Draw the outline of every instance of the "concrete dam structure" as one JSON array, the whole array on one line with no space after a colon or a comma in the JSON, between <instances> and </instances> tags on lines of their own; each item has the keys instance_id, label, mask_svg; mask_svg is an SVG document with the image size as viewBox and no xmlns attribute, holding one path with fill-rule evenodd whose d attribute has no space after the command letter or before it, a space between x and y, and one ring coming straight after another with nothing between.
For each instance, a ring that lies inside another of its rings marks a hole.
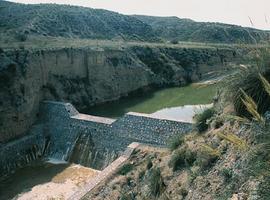
<instances>
[{"instance_id":1,"label":"concrete dam structure","mask_svg":"<svg viewBox=\"0 0 270 200\"><path fill-rule=\"evenodd\" d=\"M39 119L26 136L16 140L0 146L0 176L8 175L17 169L25 166L35 160L41 158L51 158L79 164L96 169L102 170L111 163L124 152L128 145L134 142L143 143L160 146L165 146L168 139L172 136L179 133L188 133L191 129L191 124L182 122L156 118L151 117L145 114L135 113L128 113L118 120L82 114L77 111L70 103L66 103L49 101L43 101L40 107L40 115Z\"/></svg>"}]
</instances>

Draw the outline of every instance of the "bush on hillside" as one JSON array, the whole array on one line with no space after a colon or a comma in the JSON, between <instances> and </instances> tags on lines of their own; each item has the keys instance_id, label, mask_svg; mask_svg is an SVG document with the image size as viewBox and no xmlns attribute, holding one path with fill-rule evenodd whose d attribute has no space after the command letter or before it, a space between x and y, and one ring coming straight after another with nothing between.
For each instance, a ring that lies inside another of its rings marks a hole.
<instances>
[{"instance_id":1,"label":"bush on hillside","mask_svg":"<svg viewBox=\"0 0 270 200\"><path fill-rule=\"evenodd\" d=\"M228 182L232 179L233 175L233 171L231 169L227 168L222 168L224 169L220 170L220 173L223 177L225 182Z\"/></svg>"},{"instance_id":2,"label":"bush on hillside","mask_svg":"<svg viewBox=\"0 0 270 200\"><path fill-rule=\"evenodd\" d=\"M250 67L242 70L234 76L228 81L229 86L228 95L229 100L233 103L235 111L238 116L245 117L251 120L252 116L248 110L242 99L245 99L245 94L252 98L257 106L257 110L260 115L263 115L270 107L270 97L266 91L262 81L259 74L260 74L270 83L270 58L269 53L267 54L266 52L260 53L262 54L256 61L258 67Z\"/></svg>"},{"instance_id":3,"label":"bush on hillside","mask_svg":"<svg viewBox=\"0 0 270 200\"><path fill-rule=\"evenodd\" d=\"M199 133L206 131L208 128L207 120L211 118L215 113L215 112L214 108L209 108L207 109L206 109L202 112L195 115L195 127Z\"/></svg>"},{"instance_id":4,"label":"bush on hillside","mask_svg":"<svg viewBox=\"0 0 270 200\"><path fill-rule=\"evenodd\" d=\"M150 185L149 183L150 187L151 195L155 196L153 197L158 197L165 191L166 187L166 185L164 183L163 178L161 174L161 172L159 168L153 168L150 173Z\"/></svg>"},{"instance_id":5,"label":"bush on hillside","mask_svg":"<svg viewBox=\"0 0 270 200\"><path fill-rule=\"evenodd\" d=\"M128 163L126 164L125 164L121 167L119 169L117 173L117 174L121 175L125 175L131 171L132 171L133 167L133 165L129 163Z\"/></svg>"},{"instance_id":6,"label":"bush on hillside","mask_svg":"<svg viewBox=\"0 0 270 200\"><path fill-rule=\"evenodd\" d=\"M184 139L183 134L178 134L169 139L168 144L169 149L172 151L176 149L184 143Z\"/></svg>"},{"instance_id":7,"label":"bush on hillside","mask_svg":"<svg viewBox=\"0 0 270 200\"><path fill-rule=\"evenodd\" d=\"M178 44L179 43L177 39L174 39L170 41L172 45L173 44Z\"/></svg>"},{"instance_id":8,"label":"bush on hillside","mask_svg":"<svg viewBox=\"0 0 270 200\"><path fill-rule=\"evenodd\" d=\"M28 36L27 34L23 33L19 32L21 33L16 33L15 37L18 41L23 42L27 40Z\"/></svg>"},{"instance_id":9,"label":"bush on hillside","mask_svg":"<svg viewBox=\"0 0 270 200\"><path fill-rule=\"evenodd\" d=\"M196 159L196 153L193 152L188 149L184 148L178 150L173 153L171 158L169 162L169 167L170 167L174 170L172 171L176 171L185 167L191 166L195 161Z\"/></svg>"},{"instance_id":10,"label":"bush on hillside","mask_svg":"<svg viewBox=\"0 0 270 200\"><path fill-rule=\"evenodd\" d=\"M238 76L234 78L233 82L230 86L229 92L231 93L232 98L232 102L234 106L237 115L243 117L245 117L251 119L252 117L246 106L243 102L244 97L244 93L246 93L249 97L251 97L256 104L258 113L262 115L270 108L270 97L267 92L266 92L262 82L259 76L259 72L261 73L266 80L270 81L270 68L265 71L260 71L253 69L249 69L251 70L244 71L238 74ZM245 92L243 93L241 90L241 88Z\"/></svg>"}]
</instances>

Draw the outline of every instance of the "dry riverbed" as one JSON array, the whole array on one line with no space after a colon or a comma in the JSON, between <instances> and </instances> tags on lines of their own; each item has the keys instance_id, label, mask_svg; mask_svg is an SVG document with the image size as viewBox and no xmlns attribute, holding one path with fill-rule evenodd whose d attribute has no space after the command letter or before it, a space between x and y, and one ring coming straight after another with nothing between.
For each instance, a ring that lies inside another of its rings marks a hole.
<instances>
[{"instance_id":1,"label":"dry riverbed","mask_svg":"<svg viewBox=\"0 0 270 200\"><path fill-rule=\"evenodd\" d=\"M85 185L87 181L97 175L99 171L89 168L84 167L79 165L63 163L54 164L50 163L39 163L35 165L27 167L18 171L7 179L0 183L0 191L5 191L4 193L0 192L0 200L8 199L31 200L40 200L57 199L59 200L66 199L79 189Z\"/></svg>"}]
</instances>

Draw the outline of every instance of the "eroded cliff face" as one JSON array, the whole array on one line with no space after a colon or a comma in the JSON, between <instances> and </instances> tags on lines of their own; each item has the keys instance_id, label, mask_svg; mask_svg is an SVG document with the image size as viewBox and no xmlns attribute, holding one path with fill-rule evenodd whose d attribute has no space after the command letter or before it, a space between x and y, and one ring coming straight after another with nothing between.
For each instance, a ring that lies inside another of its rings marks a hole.
<instances>
[{"instance_id":1,"label":"eroded cliff face","mask_svg":"<svg viewBox=\"0 0 270 200\"><path fill-rule=\"evenodd\" d=\"M131 92L150 86L180 86L200 79L203 74L217 67L226 68L224 63L238 59L238 54L233 50L201 49L186 49L141 47L127 47L120 50L110 49L94 49L90 48L78 49L36 50L9 50L0 52L0 82L1 86L0 91L0 144L21 135L25 134L38 118L39 112L39 105L42 100L54 100L67 101L73 104L80 110L99 103L115 100L127 95Z\"/></svg>"}]
</instances>

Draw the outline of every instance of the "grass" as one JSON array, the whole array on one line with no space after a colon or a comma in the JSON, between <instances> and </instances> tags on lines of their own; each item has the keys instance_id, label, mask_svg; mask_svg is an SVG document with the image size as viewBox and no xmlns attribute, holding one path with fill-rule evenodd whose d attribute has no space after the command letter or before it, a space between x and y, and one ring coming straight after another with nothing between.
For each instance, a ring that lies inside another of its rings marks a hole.
<instances>
[{"instance_id":1,"label":"grass","mask_svg":"<svg viewBox=\"0 0 270 200\"><path fill-rule=\"evenodd\" d=\"M170 167L175 171L182 169L182 168L190 166L195 162L196 158L196 153L195 153L188 149L184 148L176 150L174 153L173 153L169 162L169 167Z\"/></svg>"},{"instance_id":2,"label":"grass","mask_svg":"<svg viewBox=\"0 0 270 200\"><path fill-rule=\"evenodd\" d=\"M233 175L233 171L231 169L227 168L223 168L220 172L220 174L224 177L224 181L227 182L228 182L232 179Z\"/></svg>"},{"instance_id":3,"label":"grass","mask_svg":"<svg viewBox=\"0 0 270 200\"><path fill-rule=\"evenodd\" d=\"M161 172L159 168L153 168L150 173L150 180L149 178L150 185L150 189L151 195L157 198L158 197L165 191L166 187L166 185L164 183L163 178L161 174Z\"/></svg>"},{"instance_id":4,"label":"grass","mask_svg":"<svg viewBox=\"0 0 270 200\"><path fill-rule=\"evenodd\" d=\"M250 119L255 116L260 122L258 114L262 115L269 109L270 103L270 97L268 94L270 87L268 82L270 79L270 62L268 58L263 58L266 56L262 56L262 61L258 61L256 66L248 67L240 71L236 74L228 81L229 89L227 94L229 102L230 100L233 104L237 115L243 117Z\"/></svg>"},{"instance_id":5,"label":"grass","mask_svg":"<svg viewBox=\"0 0 270 200\"><path fill-rule=\"evenodd\" d=\"M183 144L184 142L184 138L183 134L179 134L177 135L176 135L169 139L168 144L169 149L172 151L173 151Z\"/></svg>"},{"instance_id":6,"label":"grass","mask_svg":"<svg viewBox=\"0 0 270 200\"><path fill-rule=\"evenodd\" d=\"M125 175L131 171L133 170L133 165L129 163L124 164L122 167L121 166L117 172L117 174L121 175Z\"/></svg>"},{"instance_id":7,"label":"grass","mask_svg":"<svg viewBox=\"0 0 270 200\"><path fill-rule=\"evenodd\" d=\"M220 156L221 154L218 150L213 148L210 146L206 144L202 144L204 145L201 145L201 149L197 154L197 158L195 164L200 167L200 171L203 172L204 172L208 169L211 168Z\"/></svg>"},{"instance_id":8,"label":"grass","mask_svg":"<svg viewBox=\"0 0 270 200\"><path fill-rule=\"evenodd\" d=\"M202 112L195 115L195 125L194 125L198 132L201 133L207 130L208 128L207 120L211 118L215 113L215 112L214 108L208 108L210 109L206 109Z\"/></svg>"},{"instance_id":9,"label":"grass","mask_svg":"<svg viewBox=\"0 0 270 200\"><path fill-rule=\"evenodd\" d=\"M247 111L252 115L253 119L259 122L264 123L264 119L263 118L258 112L258 107L257 105L252 98L248 95L241 89L239 90L242 92L243 96L241 99L246 108Z\"/></svg>"},{"instance_id":10,"label":"grass","mask_svg":"<svg viewBox=\"0 0 270 200\"><path fill-rule=\"evenodd\" d=\"M217 134L219 138L224 139L229 142L233 144L238 148L244 150L248 148L248 145L246 141L240 138L236 135L231 133L226 134L226 135L220 132L217 133Z\"/></svg>"},{"instance_id":11,"label":"grass","mask_svg":"<svg viewBox=\"0 0 270 200\"><path fill-rule=\"evenodd\" d=\"M24 45L25 49L38 49L36 50L45 49L72 48L98 47L120 49L124 46L144 46L157 47L180 48L209 48L213 49L217 48L222 49L222 48L226 49L237 48L235 47L243 48L243 45L236 44L210 43L189 42L183 41L179 41L178 44L164 43L144 42L132 41L112 40L92 39L66 38L62 37L38 36L29 36L26 41L19 42L12 37L4 33L0 33L0 46L5 49L19 48L20 45ZM250 44L250 45L247 44L245 48L254 48L258 46ZM259 45L263 47L267 45L265 45Z\"/></svg>"}]
</instances>

